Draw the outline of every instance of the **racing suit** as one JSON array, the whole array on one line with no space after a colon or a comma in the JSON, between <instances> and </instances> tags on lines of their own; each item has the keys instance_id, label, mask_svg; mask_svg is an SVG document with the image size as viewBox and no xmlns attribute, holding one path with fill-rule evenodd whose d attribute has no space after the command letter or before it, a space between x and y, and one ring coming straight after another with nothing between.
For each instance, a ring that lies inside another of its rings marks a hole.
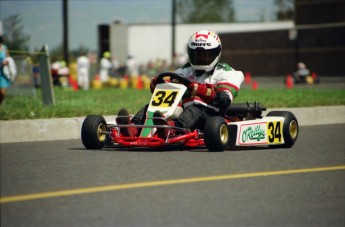
<instances>
[{"instance_id":1,"label":"racing suit","mask_svg":"<svg viewBox=\"0 0 345 227\"><path fill-rule=\"evenodd\" d=\"M188 91L182 101L183 112L178 117L173 120L176 127L179 127L192 129L203 129L205 123L208 117L212 116L223 115L234 99L238 94L241 85L244 80L243 72L235 70L228 65L223 63L218 63L214 70L210 72L200 72L193 69L189 63L184 66L176 70L175 73L187 78L192 82L188 87ZM146 105L132 118L131 122L142 125L148 105Z\"/></svg>"}]
</instances>

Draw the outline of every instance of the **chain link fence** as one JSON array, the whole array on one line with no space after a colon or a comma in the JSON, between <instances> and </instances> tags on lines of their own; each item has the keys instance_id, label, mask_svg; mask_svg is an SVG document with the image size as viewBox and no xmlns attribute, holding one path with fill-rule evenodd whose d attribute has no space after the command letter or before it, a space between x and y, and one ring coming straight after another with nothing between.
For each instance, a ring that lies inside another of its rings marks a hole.
<instances>
[{"instance_id":1,"label":"chain link fence","mask_svg":"<svg viewBox=\"0 0 345 227\"><path fill-rule=\"evenodd\" d=\"M17 56L12 56L15 62L17 71L17 74L15 79L7 90L7 95L10 96L24 96L28 97L37 98L36 89L36 88L39 84L39 77L37 73L34 78L33 67L34 67L31 58L27 56L15 55Z\"/></svg>"}]
</instances>

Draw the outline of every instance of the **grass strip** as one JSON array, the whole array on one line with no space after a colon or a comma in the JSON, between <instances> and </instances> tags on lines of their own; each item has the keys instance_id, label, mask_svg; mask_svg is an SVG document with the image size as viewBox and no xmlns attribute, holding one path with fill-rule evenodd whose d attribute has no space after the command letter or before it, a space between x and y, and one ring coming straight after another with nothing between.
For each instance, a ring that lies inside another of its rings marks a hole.
<instances>
[{"instance_id":1,"label":"grass strip","mask_svg":"<svg viewBox=\"0 0 345 227\"><path fill-rule=\"evenodd\" d=\"M116 115L119 110L124 107L128 109L130 113L135 113L150 100L151 94L149 90L139 90L131 88L126 89L114 88L106 88L98 90L93 89L86 91L74 91L57 88L55 88L55 95L56 105L52 106L42 105L41 89L37 89L37 94L35 98L30 97L12 96L6 97L4 104L0 106L0 120L29 119L42 119L53 118L76 117L86 116L90 114L105 115ZM257 90L253 90L249 88L242 88L235 102L239 103L248 101L251 102L257 101L265 105L268 109L273 108L305 107L320 106L345 105L345 89L334 89L311 87L306 88L296 88L292 89L278 88L261 88Z\"/></svg>"}]
</instances>

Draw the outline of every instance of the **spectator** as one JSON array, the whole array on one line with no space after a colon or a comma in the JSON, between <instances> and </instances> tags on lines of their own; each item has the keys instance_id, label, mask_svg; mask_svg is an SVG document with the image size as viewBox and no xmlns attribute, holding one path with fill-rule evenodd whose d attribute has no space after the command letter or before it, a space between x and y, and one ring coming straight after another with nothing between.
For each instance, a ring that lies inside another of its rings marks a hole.
<instances>
[{"instance_id":1,"label":"spectator","mask_svg":"<svg viewBox=\"0 0 345 227\"><path fill-rule=\"evenodd\" d=\"M104 83L108 82L109 78L109 71L112 67L112 62L110 61L111 57L111 56L110 52L107 51L103 53L103 56L100 61L100 79L102 83Z\"/></svg>"},{"instance_id":2,"label":"spectator","mask_svg":"<svg viewBox=\"0 0 345 227\"><path fill-rule=\"evenodd\" d=\"M51 72L53 81L53 85L56 86L62 87L61 86L60 80L58 72L61 66L59 61L55 61L51 66Z\"/></svg>"},{"instance_id":3,"label":"spectator","mask_svg":"<svg viewBox=\"0 0 345 227\"><path fill-rule=\"evenodd\" d=\"M295 73L294 74L294 78L296 83L306 83L307 81L307 77L310 76L310 71L303 62L299 62L297 65L297 69Z\"/></svg>"},{"instance_id":4,"label":"spectator","mask_svg":"<svg viewBox=\"0 0 345 227\"><path fill-rule=\"evenodd\" d=\"M78 86L84 90L88 90L89 88L89 78L90 62L89 58L85 55L85 53L81 51L80 54L80 55L77 60L77 66L78 82Z\"/></svg>"},{"instance_id":5,"label":"spectator","mask_svg":"<svg viewBox=\"0 0 345 227\"><path fill-rule=\"evenodd\" d=\"M149 61L146 69L146 72L149 77L152 77L157 76L157 70L153 61Z\"/></svg>"},{"instance_id":6,"label":"spectator","mask_svg":"<svg viewBox=\"0 0 345 227\"><path fill-rule=\"evenodd\" d=\"M8 65L9 65L9 61L5 58L9 56L7 47L4 43L3 37L1 35L0 37L0 104L2 104L5 97L7 88L11 85L11 80L5 75L4 71L4 67Z\"/></svg>"},{"instance_id":7,"label":"spectator","mask_svg":"<svg viewBox=\"0 0 345 227\"><path fill-rule=\"evenodd\" d=\"M128 58L126 64L127 68L127 72L130 77L137 77L139 74L139 64L135 58L131 56L128 56Z\"/></svg>"},{"instance_id":8,"label":"spectator","mask_svg":"<svg viewBox=\"0 0 345 227\"><path fill-rule=\"evenodd\" d=\"M112 60L112 71L111 75L116 77L119 76L119 72L120 66L119 60L115 57L113 57Z\"/></svg>"},{"instance_id":9,"label":"spectator","mask_svg":"<svg viewBox=\"0 0 345 227\"><path fill-rule=\"evenodd\" d=\"M40 84L40 70L38 64L34 64L32 68L33 77L34 83L35 88L39 88Z\"/></svg>"},{"instance_id":10,"label":"spectator","mask_svg":"<svg viewBox=\"0 0 345 227\"><path fill-rule=\"evenodd\" d=\"M70 71L65 61L60 61L60 66L58 70L59 82L62 87L67 87L69 82Z\"/></svg>"}]
</instances>

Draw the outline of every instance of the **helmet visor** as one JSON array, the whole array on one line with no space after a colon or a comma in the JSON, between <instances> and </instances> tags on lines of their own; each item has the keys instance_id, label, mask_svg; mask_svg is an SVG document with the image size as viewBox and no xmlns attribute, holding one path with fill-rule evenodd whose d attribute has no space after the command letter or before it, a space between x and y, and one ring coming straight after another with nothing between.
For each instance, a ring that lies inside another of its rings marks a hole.
<instances>
[{"instance_id":1,"label":"helmet visor","mask_svg":"<svg viewBox=\"0 0 345 227\"><path fill-rule=\"evenodd\" d=\"M205 49L201 47L198 47L195 49L188 48L188 54L190 62L193 65L209 65L219 56L221 49L220 45L216 48L210 49Z\"/></svg>"}]
</instances>

